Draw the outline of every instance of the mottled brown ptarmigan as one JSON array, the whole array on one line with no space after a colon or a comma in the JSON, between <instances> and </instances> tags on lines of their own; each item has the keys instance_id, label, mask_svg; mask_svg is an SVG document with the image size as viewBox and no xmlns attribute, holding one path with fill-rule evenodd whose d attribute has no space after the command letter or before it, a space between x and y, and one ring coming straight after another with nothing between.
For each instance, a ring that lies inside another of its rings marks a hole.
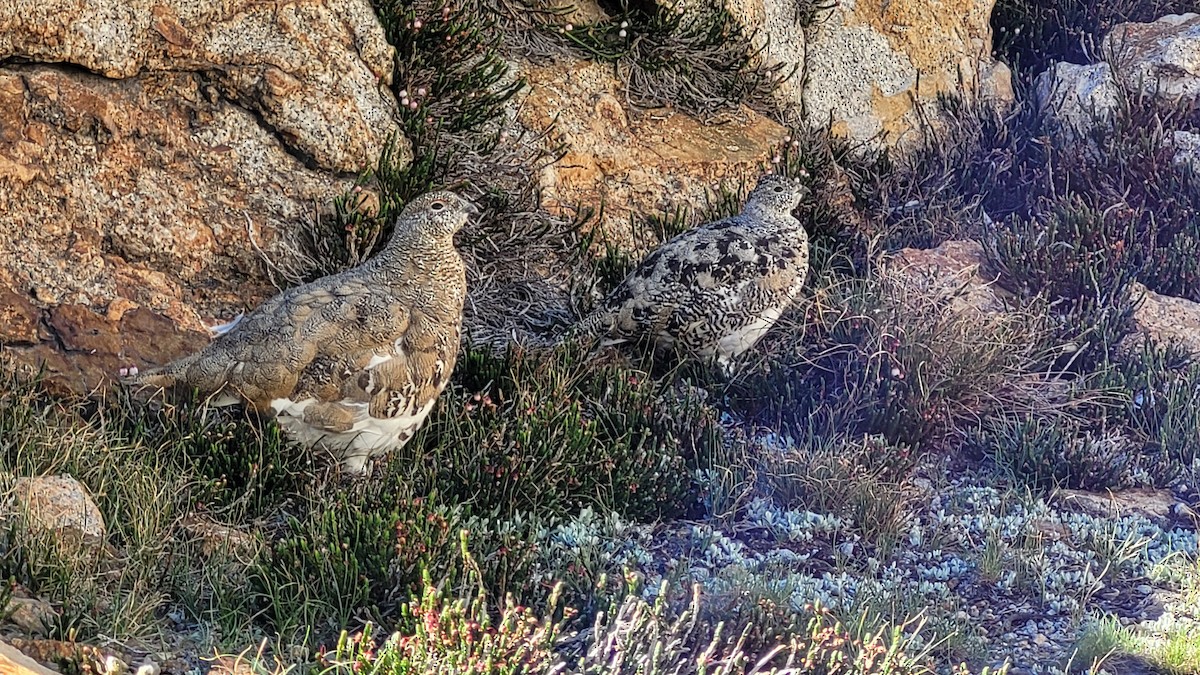
<instances>
[{"instance_id":1,"label":"mottled brown ptarmigan","mask_svg":"<svg viewBox=\"0 0 1200 675\"><path fill-rule=\"evenodd\" d=\"M606 297L602 304L569 332L568 336L600 338L605 346L648 337L657 348L705 358L714 358L729 373L736 358L756 343L798 295L806 279L809 259L808 239L802 224L791 214L808 190L798 179L769 174L760 179L739 215L698 226L682 233L658 247Z\"/></svg>"},{"instance_id":2,"label":"mottled brown ptarmigan","mask_svg":"<svg viewBox=\"0 0 1200 675\"><path fill-rule=\"evenodd\" d=\"M364 472L368 458L403 446L423 423L450 377L458 354L466 286L464 262L452 243L454 235L477 209L451 192L433 192L417 197L403 208L387 246L362 265L283 292L221 330L215 340L199 352L157 369L123 374L133 384L161 387L184 386L210 393L218 406L244 402L259 412L275 414L284 433L301 444L322 446L341 454L348 471Z\"/></svg>"}]
</instances>

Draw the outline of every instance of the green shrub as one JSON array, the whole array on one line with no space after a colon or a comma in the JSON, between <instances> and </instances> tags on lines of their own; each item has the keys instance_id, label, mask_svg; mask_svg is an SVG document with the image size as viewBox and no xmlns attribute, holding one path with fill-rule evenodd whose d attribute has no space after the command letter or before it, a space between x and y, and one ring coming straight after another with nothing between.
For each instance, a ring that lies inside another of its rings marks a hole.
<instances>
[{"instance_id":1,"label":"green shrub","mask_svg":"<svg viewBox=\"0 0 1200 675\"><path fill-rule=\"evenodd\" d=\"M796 438L868 434L881 436L890 444L917 450L939 441L959 422L972 420L1006 403L1020 374L1026 372L1035 359L1041 329L1035 318L1019 314L986 318L950 308L954 295L930 293L889 277L881 281L819 277L811 282L815 294L803 319L795 318L763 339L759 360L731 385L730 402L760 422Z\"/></svg>"},{"instance_id":2,"label":"green shrub","mask_svg":"<svg viewBox=\"0 0 1200 675\"><path fill-rule=\"evenodd\" d=\"M1130 21L1147 22L1166 14L1196 12L1200 7L1194 0L1000 0L993 10L990 21L995 34L993 50L1006 62L1031 73L1041 72L1053 61L1088 63L1098 50L1102 38L1117 24Z\"/></svg>"},{"instance_id":3,"label":"green shrub","mask_svg":"<svg viewBox=\"0 0 1200 675\"><path fill-rule=\"evenodd\" d=\"M1118 431L1085 429L1082 423L1063 417L1030 416L1025 418L1002 417L986 421L983 427L968 438L968 446L989 457L1016 483L1044 491L1059 488L1098 490L1128 486L1137 461L1136 448Z\"/></svg>"},{"instance_id":4,"label":"green shrub","mask_svg":"<svg viewBox=\"0 0 1200 675\"><path fill-rule=\"evenodd\" d=\"M1137 347L1122 352L1116 362L1097 372L1094 386L1110 388L1120 393L1114 409L1106 411L1110 421L1121 424L1143 458L1146 471L1159 484L1169 484L1182 472L1194 466L1200 454L1196 441L1200 436L1200 363L1177 347L1144 342Z\"/></svg>"},{"instance_id":5,"label":"green shrub","mask_svg":"<svg viewBox=\"0 0 1200 675\"><path fill-rule=\"evenodd\" d=\"M705 119L734 110L742 103L760 107L769 105L774 89L795 72L782 66L766 66L761 57L761 48L754 47L755 36L746 33L726 8L719 3L697 3L686 6L637 0L610 0L602 3L613 18L588 26L572 26L572 30L561 32L567 44L588 57L615 64L618 76L626 86L630 102L641 107L674 107Z\"/></svg>"},{"instance_id":6,"label":"green shrub","mask_svg":"<svg viewBox=\"0 0 1200 675\"><path fill-rule=\"evenodd\" d=\"M692 507L696 496L690 473L696 460L723 440L715 411L697 402L668 396L668 384L651 379L646 373L591 361L579 346L567 346L548 354L526 354L513 350L501 356L482 350L468 350L456 370L456 385L425 435L426 451L438 457L437 478L447 499L469 503L478 514L503 517L520 512L563 516L591 506L637 520L682 514Z\"/></svg>"},{"instance_id":7,"label":"green shrub","mask_svg":"<svg viewBox=\"0 0 1200 675\"><path fill-rule=\"evenodd\" d=\"M1081 201L1069 200L1055 204L1045 217L1027 220L1015 218L990 230L987 246L994 263L1002 272L1001 283L1027 301L1037 298L1051 315L1053 340L1060 348L1046 367L1053 371L1089 372L1098 365L1114 358L1117 346L1133 329L1133 314L1138 303L1132 287L1137 271L1118 242L1123 240L1106 225L1104 214Z\"/></svg>"},{"instance_id":8,"label":"green shrub","mask_svg":"<svg viewBox=\"0 0 1200 675\"><path fill-rule=\"evenodd\" d=\"M146 402L135 402L127 397L128 392L121 392L113 403L100 405L96 410L94 420L110 443L159 448L156 452L162 462L172 465L173 472L188 476L194 483L191 489L193 499L213 509L225 512L235 518L262 516L290 497L317 481L315 458L319 451L302 449L286 442L276 424L238 407L212 408L196 392L167 401L160 397Z\"/></svg>"}]
</instances>

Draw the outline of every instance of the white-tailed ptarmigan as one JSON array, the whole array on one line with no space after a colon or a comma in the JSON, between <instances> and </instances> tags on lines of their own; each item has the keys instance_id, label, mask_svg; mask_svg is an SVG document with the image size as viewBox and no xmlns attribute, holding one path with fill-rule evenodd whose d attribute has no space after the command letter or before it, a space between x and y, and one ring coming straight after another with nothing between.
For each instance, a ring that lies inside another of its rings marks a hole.
<instances>
[{"instance_id":1,"label":"white-tailed ptarmigan","mask_svg":"<svg viewBox=\"0 0 1200 675\"><path fill-rule=\"evenodd\" d=\"M282 292L226 328L204 350L156 369L124 374L129 383L157 387L185 386L216 394L212 399L218 406L244 402L259 412L274 414L285 434L304 445L321 445L340 454L348 471L364 472L368 458L405 445L424 421L451 376L459 350L466 285L464 262L452 243L455 234L478 209L452 192L438 191L419 196L404 207L385 248L362 265Z\"/></svg>"},{"instance_id":2,"label":"white-tailed ptarmigan","mask_svg":"<svg viewBox=\"0 0 1200 675\"><path fill-rule=\"evenodd\" d=\"M735 359L756 343L798 295L806 279L809 260L808 239L802 224L791 213L809 190L797 179L768 174L760 178L739 215L691 228L653 250L605 299L599 307L568 332L568 337L600 338L605 346L647 337L657 348L715 360L729 373Z\"/></svg>"}]
</instances>

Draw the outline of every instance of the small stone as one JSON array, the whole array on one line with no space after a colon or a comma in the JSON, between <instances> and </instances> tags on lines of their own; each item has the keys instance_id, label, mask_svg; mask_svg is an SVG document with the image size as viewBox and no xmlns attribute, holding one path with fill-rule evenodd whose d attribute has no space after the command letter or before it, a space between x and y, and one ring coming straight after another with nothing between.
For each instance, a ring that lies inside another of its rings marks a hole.
<instances>
[{"instance_id":1,"label":"small stone","mask_svg":"<svg viewBox=\"0 0 1200 675\"><path fill-rule=\"evenodd\" d=\"M209 675L254 675L254 670L248 660L243 658L226 656L220 656L213 660L208 672Z\"/></svg>"},{"instance_id":2,"label":"small stone","mask_svg":"<svg viewBox=\"0 0 1200 675\"><path fill-rule=\"evenodd\" d=\"M33 532L52 533L60 543L80 543L94 548L104 542L106 530L102 515L84 486L67 474L59 476L49 476L21 478L16 481L11 492L13 502L1 511L5 515L27 518L27 525Z\"/></svg>"},{"instance_id":3,"label":"small stone","mask_svg":"<svg viewBox=\"0 0 1200 675\"><path fill-rule=\"evenodd\" d=\"M1033 641L1036 645L1041 646L1045 646L1050 641L1044 633L1039 633L1034 636Z\"/></svg>"},{"instance_id":4,"label":"small stone","mask_svg":"<svg viewBox=\"0 0 1200 675\"><path fill-rule=\"evenodd\" d=\"M148 660L137 668L135 675L159 675L160 671L160 667L154 662Z\"/></svg>"},{"instance_id":5,"label":"small stone","mask_svg":"<svg viewBox=\"0 0 1200 675\"><path fill-rule=\"evenodd\" d=\"M249 533L201 518L189 517L182 522L181 528L190 538L198 543L200 553L206 557L211 557L216 554L223 553L251 561L259 548L259 540Z\"/></svg>"},{"instance_id":6,"label":"small stone","mask_svg":"<svg viewBox=\"0 0 1200 675\"><path fill-rule=\"evenodd\" d=\"M9 604L4 613L7 617L5 621L15 626L28 636L43 636L48 634L54 627L57 622L57 613L49 603L36 598L13 597L9 600Z\"/></svg>"}]
</instances>

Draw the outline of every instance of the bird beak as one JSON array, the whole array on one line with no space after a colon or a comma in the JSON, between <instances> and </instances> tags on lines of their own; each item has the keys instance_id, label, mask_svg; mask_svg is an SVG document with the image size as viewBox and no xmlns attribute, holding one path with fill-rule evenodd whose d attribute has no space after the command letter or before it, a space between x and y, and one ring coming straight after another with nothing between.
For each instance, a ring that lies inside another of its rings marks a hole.
<instances>
[{"instance_id":1,"label":"bird beak","mask_svg":"<svg viewBox=\"0 0 1200 675\"><path fill-rule=\"evenodd\" d=\"M465 211L470 215L478 215L480 212L479 208L475 206L472 202L466 200L465 205Z\"/></svg>"}]
</instances>

